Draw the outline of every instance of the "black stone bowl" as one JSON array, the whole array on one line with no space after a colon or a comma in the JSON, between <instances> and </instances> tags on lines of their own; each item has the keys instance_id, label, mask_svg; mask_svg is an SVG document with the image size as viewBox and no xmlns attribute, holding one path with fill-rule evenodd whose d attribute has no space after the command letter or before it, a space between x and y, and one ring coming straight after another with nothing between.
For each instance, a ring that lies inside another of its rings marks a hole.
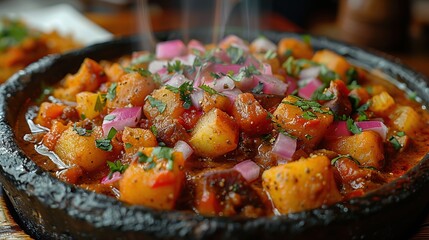
<instances>
[{"instance_id":1,"label":"black stone bowl","mask_svg":"<svg viewBox=\"0 0 429 240\"><path fill-rule=\"evenodd\" d=\"M253 219L236 217L206 217L187 212L173 211L159 211L139 206L130 206L110 197L88 191L60 181L56 178L33 163L29 154L24 152L17 144L21 140L14 131L21 110L28 98L36 98L40 95L42 82L50 84L56 83L68 73L77 71L85 56L97 60L115 58L138 49L139 41L135 36L94 45L81 50L61 55L48 56L15 75L0 88L0 180L25 230L34 237L40 239L80 239L84 238L113 239L287 239L325 239L334 237L336 239L392 239L406 237L410 229L418 224L429 198L429 162L427 154L419 163L402 177L365 196L334 205L288 215ZM414 91L424 104L429 103L429 91L426 79L421 75L409 69L390 57L344 44L321 37L312 37L312 43L316 49L321 48L331 49L346 57L355 64L370 68L377 68L391 76L395 84L399 84L402 88ZM299 34L266 32L264 35L276 42L283 37L299 37ZM182 37L175 33L159 34L158 39L163 40Z\"/></svg>"}]
</instances>

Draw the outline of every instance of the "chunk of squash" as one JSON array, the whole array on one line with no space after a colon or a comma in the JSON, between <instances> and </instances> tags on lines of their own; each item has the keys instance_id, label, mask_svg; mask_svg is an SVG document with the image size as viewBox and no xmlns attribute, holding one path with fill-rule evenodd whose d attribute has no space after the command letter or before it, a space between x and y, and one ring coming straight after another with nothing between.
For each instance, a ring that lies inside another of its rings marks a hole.
<instances>
[{"instance_id":1,"label":"chunk of squash","mask_svg":"<svg viewBox=\"0 0 429 240\"><path fill-rule=\"evenodd\" d=\"M160 147L155 148L141 148L139 153L152 158L155 166L151 168L149 162L144 163L139 160L133 162L125 171L119 182L119 189L121 193L120 199L128 203L135 204L140 204L149 207L160 209L170 210L174 208L177 199L180 193L185 177L183 170L184 160L181 152L172 152L173 165L171 170L167 169L168 160L158 157L162 154L153 154L154 152L159 150Z\"/></svg>"},{"instance_id":2,"label":"chunk of squash","mask_svg":"<svg viewBox=\"0 0 429 240\"><path fill-rule=\"evenodd\" d=\"M133 72L124 75L121 77L116 88L116 95L114 99L107 101L107 108L119 108L129 106L143 106L145 102L145 98L155 89L156 85L152 78L148 77L144 77L137 72Z\"/></svg>"},{"instance_id":3,"label":"chunk of squash","mask_svg":"<svg viewBox=\"0 0 429 240\"><path fill-rule=\"evenodd\" d=\"M237 123L242 130L248 134L253 135L257 135L269 133L273 129L272 124L268 113L260 104L254 97L251 93L244 93L238 95L234 104L232 114Z\"/></svg>"},{"instance_id":4,"label":"chunk of squash","mask_svg":"<svg viewBox=\"0 0 429 240\"><path fill-rule=\"evenodd\" d=\"M326 139L324 143L325 148L336 152L340 154L349 154L355 159L359 161L362 166L370 167L374 167L377 169L381 169L384 164L384 154L383 141L380 135L373 131L364 131L364 132L351 136L330 139Z\"/></svg>"},{"instance_id":5,"label":"chunk of squash","mask_svg":"<svg viewBox=\"0 0 429 240\"><path fill-rule=\"evenodd\" d=\"M214 107L214 109L202 116L197 123L191 135L190 143L194 149L197 155L207 157L218 157L237 148L239 132L236 124L230 116L224 112Z\"/></svg>"},{"instance_id":6,"label":"chunk of squash","mask_svg":"<svg viewBox=\"0 0 429 240\"><path fill-rule=\"evenodd\" d=\"M347 71L351 66L344 57L341 56L336 53L333 52L325 49L326 50L321 50L316 52L313 57L312 60L318 63L324 64L327 68L339 74L341 78L341 80L346 81L346 73Z\"/></svg>"},{"instance_id":7,"label":"chunk of squash","mask_svg":"<svg viewBox=\"0 0 429 240\"><path fill-rule=\"evenodd\" d=\"M332 114L325 113L313 112L317 118L311 119L305 117L305 112L310 110L304 110L297 106L288 103L296 103L299 99L295 97L291 96L287 96L277 108L273 114L272 120L277 124L277 126L282 128L288 132L302 141L305 145L311 149L315 147L321 140L325 134L329 125L332 123L334 118ZM320 107L324 111L329 111L329 109L324 107Z\"/></svg>"},{"instance_id":8,"label":"chunk of squash","mask_svg":"<svg viewBox=\"0 0 429 240\"><path fill-rule=\"evenodd\" d=\"M97 170L100 166L105 165L108 158L109 152L100 149L96 147L95 139L102 138L102 131L101 127L95 126L91 134L87 136L82 136L77 133L73 128L73 126L69 126L67 130L65 130L59 138L55 147L54 151L60 158L64 162L69 165L77 165L81 167L86 171L92 171Z\"/></svg>"},{"instance_id":9,"label":"chunk of squash","mask_svg":"<svg viewBox=\"0 0 429 240\"><path fill-rule=\"evenodd\" d=\"M372 111L379 116L388 116L390 112L394 107L395 103L394 99L390 96L390 94L385 91L373 96L371 99L371 103L369 109L371 111Z\"/></svg>"},{"instance_id":10,"label":"chunk of squash","mask_svg":"<svg viewBox=\"0 0 429 240\"><path fill-rule=\"evenodd\" d=\"M300 40L292 38L282 38L278 44L278 49L277 51L280 58L286 58L290 56L293 56L294 58L301 59L301 58L310 59L313 55L313 51L312 47L308 44Z\"/></svg>"},{"instance_id":11,"label":"chunk of squash","mask_svg":"<svg viewBox=\"0 0 429 240\"><path fill-rule=\"evenodd\" d=\"M107 76L111 82L116 82L120 81L121 77L126 74L126 73L123 67L117 63L115 63L105 68L105 72Z\"/></svg>"},{"instance_id":12,"label":"chunk of squash","mask_svg":"<svg viewBox=\"0 0 429 240\"><path fill-rule=\"evenodd\" d=\"M81 117L85 116L84 117L89 119L93 119L101 114L97 110L96 112L95 108L97 100L99 94L90 92L81 92L76 95L76 100L77 104L76 109Z\"/></svg>"},{"instance_id":13,"label":"chunk of squash","mask_svg":"<svg viewBox=\"0 0 429 240\"><path fill-rule=\"evenodd\" d=\"M333 170L331 166L330 161L326 156L317 156L277 166L264 171L262 178L263 187L269 194L274 205L280 213L285 214L316 208L326 204L331 204L341 200L341 196L335 182Z\"/></svg>"},{"instance_id":14,"label":"chunk of squash","mask_svg":"<svg viewBox=\"0 0 429 240\"><path fill-rule=\"evenodd\" d=\"M35 123L48 128L51 128L52 124L52 121L58 118L62 115L64 110L66 107L65 105L54 103L47 102L43 102L40 107L39 110L38 114L34 120L34 124Z\"/></svg>"},{"instance_id":15,"label":"chunk of squash","mask_svg":"<svg viewBox=\"0 0 429 240\"><path fill-rule=\"evenodd\" d=\"M201 102L201 106L203 111L205 112L209 112L212 108L217 108L223 111L228 112L230 111L232 105L231 102L228 97L218 94L210 94L206 92L204 92L203 98Z\"/></svg>"},{"instance_id":16,"label":"chunk of squash","mask_svg":"<svg viewBox=\"0 0 429 240\"><path fill-rule=\"evenodd\" d=\"M125 127L125 128L122 134L122 140L125 145L125 152L128 154L133 154L137 152L141 147L153 147L157 146L157 141L155 136L151 131L147 129L137 128L133 128Z\"/></svg>"}]
</instances>

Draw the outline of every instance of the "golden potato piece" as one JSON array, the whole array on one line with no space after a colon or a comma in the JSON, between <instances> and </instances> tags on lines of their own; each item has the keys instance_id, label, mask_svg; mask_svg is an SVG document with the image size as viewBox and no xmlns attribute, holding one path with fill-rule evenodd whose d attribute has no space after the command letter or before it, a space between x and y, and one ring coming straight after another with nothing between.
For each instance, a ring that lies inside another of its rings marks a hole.
<instances>
[{"instance_id":1,"label":"golden potato piece","mask_svg":"<svg viewBox=\"0 0 429 240\"><path fill-rule=\"evenodd\" d=\"M137 128L133 128L125 127L125 128L122 134L122 140L125 145L125 152L129 154L132 154L137 152L139 148L144 147L153 147L157 146L157 141L155 136L151 131L147 129Z\"/></svg>"},{"instance_id":2,"label":"golden potato piece","mask_svg":"<svg viewBox=\"0 0 429 240\"><path fill-rule=\"evenodd\" d=\"M96 146L95 140L101 138L102 134L102 130L101 127L95 127L90 135L86 136L82 136L78 134L74 129L73 131L73 126L71 126L66 130L64 131L58 140L56 145L54 151L60 158L63 161L67 164L73 165L77 165L81 167L87 171L93 171L97 169L101 166L106 164L109 153L98 148Z\"/></svg>"},{"instance_id":3,"label":"golden potato piece","mask_svg":"<svg viewBox=\"0 0 429 240\"><path fill-rule=\"evenodd\" d=\"M238 132L238 127L232 118L224 112L214 107L214 109L202 116L197 123L191 135L190 143L194 149L197 155L208 157L215 157L220 156L237 148L239 131Z\"/></svg>"},{"instance_id":4,"label":"golden potato piece","mask_svg":"<svg viewBox=\"0 0 429 240\"><path fill-rule=\"evenodd\" d=\"M330 160L325 156L317 156L277 166L265 171L262 176L263 183L263 187L269 194L274 205L280 213L285 214L307 210L319 207L325 204L331 204L340 201L342 197L338 190L336 185L332 168L330 164Z\"/></svg>"},{"instance_id":5,"label":"golden potato piece","mask_svg":"<svg viewBox=\"0 0 429 240\"><path fill-rule=\"evenodd\" d=\"M92 119L100 115L100 112L96 111L95 108L97 100L99 94L90 92L81 92L76 95L76 100L77 104L76 109L81 117L84 116L85 118Z\"/></svg>"}]
</instances>

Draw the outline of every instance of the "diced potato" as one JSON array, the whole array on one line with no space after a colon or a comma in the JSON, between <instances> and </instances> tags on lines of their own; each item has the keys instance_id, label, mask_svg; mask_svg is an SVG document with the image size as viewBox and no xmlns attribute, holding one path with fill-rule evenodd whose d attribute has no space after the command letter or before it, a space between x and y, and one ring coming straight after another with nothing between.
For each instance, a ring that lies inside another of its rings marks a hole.
<instances>
[{"instance_id":1,"label":"diced potato","mask_svg":"<svg viewBox=\"0 0 429 240\"><path fill-rule=\"evenodd\" d=\"M371 111L372 111L379 116L387 116L392 109L395 105L395 101L394 100L390 95L390 94L384 91L379 94L375 95L371 98L371 103L369 109Z\"/></svg>"},{"instance_id":2,"label":"diced potato","mask_svg":"<svg viewBox=\"0 0 429 240\"><path fill-rule=\"evenodd\" d=\"M279 126L294 136L301 140L311 149L315 147L321 140L325 134L328 127L333 121L333 115L326 113L313 112L318 117L314 119L306 119L304 116L305 111L298 107L284 102L288 102L295 103L297 100L297 98L292 96L287 96L277 108L273 114L272 120ZM323 111L327 111L330 109L322 107Z\"/></svg>"},{"instance_id":3,"label":"diced potato","mask_svg":"<svg viewBox=\"0 0 429 240\"><path fill-rule=\"evenodd\" d=\"M363 132L352 136L348 136L339 138L327 139L324 143L325 148L336 152L340 154L349 154L355 159L359 161L362 166L373 167L377 169L381 169L384 164L384 154L383 141L379 134L373 131L365 131Z\"/></svg>"},{"instance_id":4,"label":"diced potato","mask_svg":"<svg viewBox=\"0 0 429 240\"><path fill-rule=\"evenodd\" d=\"M278 44L278 56L281 58L286 58L290 56L292 56L297 59L303 58L307 59L311 59L313 55L313 51L312 47L308 44L300 40L292 38L282 38Z\"/></svg>"},{"instance_id":5,"label":"diced potato","mask_svg":"<svg viewBox=\"0 0 429 240\"><path fill-rule=\"evenodd\" d=\"M233 111L233 116L241 130L251 135L257 135L269 133L272 129L272 124L268 113L259 103L254 97L251 93L244 93L238 95L234 104Z\"/></svg>"},{"instance_id":6,"label":"diced potato","mask_svg":"<svg viewBox=\"0 0 429 240\"><path fill-rule=\"evenodd\" d=\"M85 118L92 119L100 115L100 112L96 111L95 108L97 100L97 99L99 95L98 93L86 92L81 92L76 95L76 100L77 104L76 109L81 117L84 116Z\"/></svg>"},{"instance_id":7,"label":"diced potato","mask_svg":"<svg viewBox=\"0 0 429 240\"><path fill-rule=\"evenodd\" d=\"M105 68L105 72L107 76L111 82L118 82L122 76L126 74L126 73L123 67L117 63L115 63Z\"/></svg>"},{"instance_id":8,"label":"diced potato","mask_svg":"<svg viewBox=\"0 0 429 240\"><path fill-rule=\"evenodd\" d=\"M37 117L34 119L34 123L35 123L48 128L51 128L52 124L52 121L60 117L63 113L63 110L67 107L64 105L55 103L43 102L40 107Z\"/></svg>"},{"instance_id":9,"label":"diced potato","mask_svg":"<svg viewBox=\"0 0 429 240\"><path fill-rule=\"evenodd\" d=\"M208 157L215 157L220 156L237 148L239 132L236 124L230 116L224 112L214 107L214 109L202 116L196 125L191 135L190 143L198 155Z\"/></svg>"},{"instance_id":10,"label":"diced potato","mask_svg":"<svg viewBox=\"0 0 429 240\"><path fill-rule=\"evenodd\" d=\"M347 71L351 66L344 57L341 56L329 50L320 50L315 53L312 59L313 61L326 65L327 68L339 74L342 80L346 82L346 73Z\"/></svg>"},{"instance_id":11,"label":"diced potato","mask_svg":"<svg viewBox=\"0 0 429 240\"><path fill-rule=\"evenodd\" d=\"M122 140L125 145L125 152L128 154L132 154L137 152L139 148L144 147L153 147L157 146L157 141L155 136L151 131L147 129L137 128L133 128L125 127L125 128L122 135Z\"/></svg>"},{"instance_id":12,"label":"diced potato","mask_svg":"<svg viewBox=\"0 0 429 240\"><path fill-rule=\"evenodd\" d=\"M134 161L125 171L119 182L119 189L121 193L120 200L124 201L131 204L140 204L149 207L160 209L170 210L174 208L177 199L180 193L185 177L183 170L184 161L182 153L178 152L172 152L173 165L171 170L167 169L168 159L159 159L153 152L161 148L141 148L139 152L148 157L152 157L152 158L156 165L154 167L150 167L150 163L146 162Z\"/></svg>"},{"instance_id":13,"label":"diced potato","mask_svg":"<svg viewBox=\"0 0 429 240\"><path fill-rule=\"evenodd\" d=\"M392 121L395 128L400 131L404 131L407 135L411 136L415 136L420 128L421 128L421 119L418 114L412 107L406 106L397 106L390 115L389 117Z\"/></svg>"},{"instance_id":14,"label":"diced potato","mask_svg":"<svg viewBox=\"0 0 429 240\"><path fill-rule=\"evenodd\" d=\"M285 214L316 208L326 204L331 204L340 201L342 197L336 185L333 170L331 166L330 161L326 156L317 156L281 165L268 169L262 175L263 187L269 194L274 205L280 213Z\"/></svg>"},{"instance_id":15,"label":"diced potato","mask_svg":"<svg viewBox=\"0 0 429 240\"><path fill-rule=\"evenodd\" d=\"M107 105L108 108L119 108L129 106L144 106L145 98L154 90L156 86L155 82L150 78L141 76L138 72L133 72L124 75L121 77L116 88L116 96L112 101L108 100Z\"/></svg>"},{"instance_id":16,"label":"diced potato","mask_svg":"<svg viewBox=\"0 0 429 240\"><path fill-rule=\"evenodd\" d=\"M100 149L96 147L95 140L102 138L102 128L97 126L93 128L93 132L88 136L82 136L78 134L74 129L73 131L73 126L69 126L67 130L65 130L58 140L56 145L54 151L59 157L63 161L67 164L72 165L77 165L81 167L86 171L92 171L96 170L101 166L105 165L108 158L109 152Z\"/></svg>"},{"instance_id":17,"label":"diced potato","mask_svg":"<svg viewBox=\"0 0 429 240\"><path fill-rule=\"evenodd\" d=\"M210 94L204 91L204 95L201 103L202 109L205 112L209 112L212 108L217 108L228 113L231 108L232 105L228 97L218 94Z\"/></svg>"},{"instance_id":18,"label":"diced potato","mask_svg":"<svg viewBox=\"0 0 429 240\"><path fill-rule=\"evenodd\" d=\"M159 115L169 117L174 119L178 119L182 115L185 110L183 106L183 102L180 97L180 93L174 93L164 87L153 91L150 96L152 99L152 104L150 98L146 99L144 106L144 113L146 117L150 120L154 119Z\"/></svg>"},{"instance_id":19,"label":"diced potato","mask_svg":"<svg viewBox=\"0 0 429 240\"><path fill-rule=\"evenodd\" d=\"M76 94L82 91L88 91L92 92L97 90L103 82L107 80L104 72L102 67L98 63L88 58L87 57L82 64L79 70L76 74L66 76L63 88L58 88L54 90L53 95L58 98L70 101L75 101Z\"/></svg>"}]
</instances>

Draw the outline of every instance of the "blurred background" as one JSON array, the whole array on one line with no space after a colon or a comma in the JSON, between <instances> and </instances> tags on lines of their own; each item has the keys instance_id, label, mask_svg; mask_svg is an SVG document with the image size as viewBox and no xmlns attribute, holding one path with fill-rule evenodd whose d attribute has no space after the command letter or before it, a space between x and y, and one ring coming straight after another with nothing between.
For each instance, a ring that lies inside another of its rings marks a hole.
<instances>
[{"instance_id":1,"label":"blurred background","mask_svg":"<svg viewBox=\"0 0 429 240\"><path fill-rule=\"evenodd\" d=\"M61 3L65 3L72 6L92 21L117 36L136 34L143 28L158 31L162 31L186 27L191 28L209 28L215 26L236 26L252 31L259 29L300 32L326 36L362 46L384 51L398 58L415 69L429 76L429 10L429 0L276 0L210 0L206 1L192 0L0 0L0 16L14 12L24 12Z\"/></svg>"}]
</instances>

